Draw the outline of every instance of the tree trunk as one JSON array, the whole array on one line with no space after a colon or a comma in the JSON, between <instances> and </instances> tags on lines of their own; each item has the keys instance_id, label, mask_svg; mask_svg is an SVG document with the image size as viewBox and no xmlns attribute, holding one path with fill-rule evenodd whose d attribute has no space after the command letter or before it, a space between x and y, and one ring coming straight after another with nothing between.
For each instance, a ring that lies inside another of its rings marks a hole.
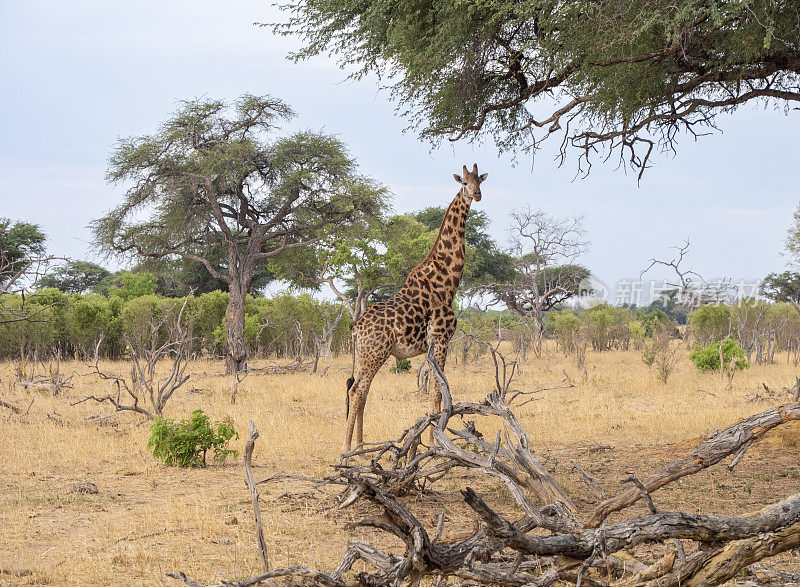
<instances>
[{"instance_id":1,"label":"tree trunk","mask_svg":"<svg viewBox=\"0 0 800 587\"><path fill-rule=\"evenodd\" d=\"M244 336L245 310L245 303L246 291L232 283L230 287L230 296L225 316L226 332L225 354L226 368L226 374L233 374L247 370L247 348Z\"/></svg>"},{"instance_id":2,"label":"tree trunk","mask_svg":"<svg viewBox=\"0 0 800 587\"><path fill-rule=\"evenodd\" d=\"M546 328L544 321L544 317L541 308L536 308L531 316L534 322L534 331L533 350L536 357L541 357L543 340Z\"/></svg>"}]
</instances>

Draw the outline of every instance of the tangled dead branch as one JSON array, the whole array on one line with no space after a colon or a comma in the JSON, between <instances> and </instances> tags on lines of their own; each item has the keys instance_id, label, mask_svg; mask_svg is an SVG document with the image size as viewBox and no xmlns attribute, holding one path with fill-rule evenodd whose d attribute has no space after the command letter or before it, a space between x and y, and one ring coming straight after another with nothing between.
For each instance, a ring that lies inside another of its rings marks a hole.
<instances>
[{"instance_id":1,"label":"tangled dead branch","mask_svg":"<svg viewBox=\"0 0 800 587\"><path fill-rule=\"evenodd\" d=\"M183 314L189 299L188 295L172 321L166 316L161 320L151 322L150 329L154 334L166 325L171 332L162 344L154 344L137 350L136 345L128 343L128 348L131 354L131 368L129 378L104 371L99 367L99 353L102 337L96 344L94 356L93 372L103 380L111 382L114 391L104 396L91 395L70 405L75 405L90 400L100 403L107 402L113 405L116 411L133 411L144 415L151 419L161 415L166 404L176 390L182 386L190 377L186 372L196 356L191 351L191 337L188 329L182 325ZM157 365L163 359L172 362L165 377L158 377Z\"/></svg>"},{"instance_id":2,"label":"tangled dead branch","mask_svg":"<svg viewBox=\"0 0 800 587\"><path fill-rule=\"evenodd\" d=\"M253 585L280 578L289 583L334 586L415 584L424 577L456 577L470 584L511 585L552 585L559 581L580 585L648 586L711 585L723 583L754 562L800 546L800 492L748 516L717 516L658 510L650 493L678 478L695 473L732 455L732 468L750 446L770 429L800 417L800 404L784 405L750 417L712 435L695 450L642 481L634 476L624 479L634 485L625 492L604 500L591 512L580 513L568 495L532 453L529 436L508 405L509 386L498 365L497 387L480 403L453 403L447 381L429 351L428 358L432 374L441 382L443 411L420 418L395 440L363 444L341 457L334 474L321 480L295 475L275 475L259 483L288 478L314 484L315 488L341 487L338 504L342 509L364 500L375 506L377 515L357 522L352 526L375 528L399 538L405 545L403 556L383 551L360 540L351 540L338 567L329 573L299 566L269 571L242 581L221 583L238 586ZM478 521L474 532L455 541L441 541L445 516L439 516L435 528L427 529L402 497L412 491L421 496L454 469L470 469L478 482L502 483L521 515L514 521L491 506L474 488L464 487L459 493ZM499 421L500 427L493 442L486 440L471 420L456 428L456 418L475 416ZM644 497L649 503L650 514L629 516L609 524L608 515L626 509ZM637 548L659 546L664 555L650 565L637 555ZM371 571L350 573L356 560L363 560ZM168 575L193 586L201 585L180 573ZM428 446L423 440L433 431L433 442ZM694 547L685 549L680 540L691 541Z\"/></svg>"},{"instance_id":3,"label":"tangled dead branch","mask_svg":"<svg viewBox=\"0 0 800 587\"><path fill-rule=\"evenodd\" d=\"M54 396L59 394L62 390L73 387L71 383L75 372L66 377L61 368L61 352L54 352L48 357L46 362L39 357L38 351L34 350L31 355L21 353L19 360L14 360L14 386L20 386L27 389L50 391Z\"/></svg>"}]
</instances>

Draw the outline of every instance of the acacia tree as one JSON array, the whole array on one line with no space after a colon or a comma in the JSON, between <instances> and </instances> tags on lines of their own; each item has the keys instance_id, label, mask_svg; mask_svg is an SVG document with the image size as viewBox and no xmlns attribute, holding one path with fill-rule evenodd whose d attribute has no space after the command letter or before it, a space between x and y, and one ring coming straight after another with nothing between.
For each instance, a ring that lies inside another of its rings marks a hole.
<instances>
[{"instance_id":1,"label":"acacia tree","mask_svg":"<svg viewBox=\"0 0 800 587\"><path fill-rule=\"evenodd\" d=\"M38 320L41 314L56 303L30 305L26 303L37 294L25 295L28 290L36 288L39 280L45 276L51 262L59 260L46 254L44 244L46 237L39 226L24 222L13 222L8 219L0 218L0 325L15 322Z\"/></svg>"},{"instance_id":2,"label":"acacia tree","mask_svg":"<svg viewBox=\"0 0 800 587\"><path fill-rule=\"evenodd\" d=\"M387 219L375 218L357 225L352 225L346 234L334 242L294 252L280 261L271 265L279 276L291 281L301 287L316 287L326 286L344 304L355 324L366 310L371 299L381 294L393 294L403 283L411 269L422 260L436 238L436 233L410 215L397 215Z\"/></svg>"},{"instance_id":3,"label":"acacia tree","mask_svg":"<svg viewBox=\"0 0 800 587\"><path fill-rule=\"evenodd\" d=\"M218 100L187 100L155 134L121 140L110 160L109 181L129 184L122 203L92 224L97 243L118 254L154 258L182 258L201 263L214 278L227 284L230 295L225 317L226 333L225 357L228 374L246 369L246 345L244 337L245 300L258 266L291 250L335 238L346 224L374 213L380 206L380 189L360 174L339 139L306 131L284 138L270 139L278 121L290 118L294 114L284 102L273 98L243 95L231 104Z\"/></svg>"},{"instance_id":4,"label":"acacia tree","mask_svg":"<svg viewBox=\"0 0 800 587\"><path fill-rule=\"evenodd\" d=\"M776 301L788 302L800 315L800 274L797 270L800 266L800 204L793 214L793 222L788 231L785 243L786 254L789 260L789 264L795 268L780 273L770 273L764 279L761 285L762 290L765 296Z\"/></svg>"},{"instance_id":5,"label":"acacia tree","mask_svg":"<svg viewBox=\"0 0 800 587\"><path fill-rule=\"evenodd\" d=\"M512 212L510 229L512 245L511 252L514 258L515 272L512 280L487 286L487 291L494 295L496 302L502 303L521 316L533 318L535 329L535 353L540 351L542 338L545 330L544 313L579 293L580 283L590 275L589 270L574 261L588 249L588 242L583 240L584 232L581 217L560 219L541 211L525 208Z\"/></svg>"},{"instance_id":6,"label":"acacia tree","mask_svg":"<svg viewBox=\"0 0 800 587\"><path fill-rule=\"evenodd\" d=\"M99 285L110 274L108 270L94 263L86 261L69 261L62 266L55 268L52 272L42 277L37 284L38 289L49 288L54 288L64 292L81 294Z\"/></svg>"},{"instance_id":7,"label":"acacia tree","mask_svg":"<svg viewBox=\"0 0 800 587\"><path fill-rule=\"evenodd\" d=\"M34 263L44 255L44 243L46 238L39 226L24 222L13 222L6 218L0 218L0 286L8 285L10 282L19 280Z\"/></svg>"},{"instance_id":8,"label":"acacia tree","mask_svg":"<svg viewBox=\"0 0 800 587\"><path fill-rule=\"evenodd\" d=\"M698 136L700 128L714 126L716 116L749 102L771 103L782 108L800 100L800 5L795 1L703 1L604 0L595 2L521 2L510 0L380 2L376 0L303 0L283 6L290 16L286 22L273 25L274 32L301 37L305 46L290 56L297 60L328 52L339 56L341 64L356 68L355 76L373 72L392 80L391 92L426 138L473 139L492 134L501 149L535 149L547 136L559 135L562 157L570 146L578 150L580 166L597 152L617 153L642 174L655 147L674 149L676 136L683 130Z\"/></svg>"}]
</instances>

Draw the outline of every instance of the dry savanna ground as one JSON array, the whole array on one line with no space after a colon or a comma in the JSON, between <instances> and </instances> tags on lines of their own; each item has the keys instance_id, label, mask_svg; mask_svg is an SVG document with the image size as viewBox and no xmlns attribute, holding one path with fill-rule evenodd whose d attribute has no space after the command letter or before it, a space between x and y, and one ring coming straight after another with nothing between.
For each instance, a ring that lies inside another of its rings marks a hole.
<instances>
[{"instance_id":1,"label":"dry savanna ground","mask_svg":"<svg viewBox=\"0 0 800 587\"><path fill-rule=\"evenodd\" d=\"M0 365L0 398L30 411L23 417L0 407L0 584L177 584L163 574L181 570L200 582L257 575L261 567L254 544L250 500L239 461L197 469L168 468L154 459L146 449L149 421L131 412L112 414L109 404L71 402L111 389L83 363L71 362L65 368L77 371L72 387L57 395L15 387L10 363ZM572 360L547 347L542 357L528 359L516 387L528 389L564 384L569 376L576 387L543 392L540 399L515 410L531 435L535 451L580 505L590 509L594 498L571 467L577 461L612 494L619 491L619 479L632 472L642 477L689 451L710 432L790 399L788 393L765 393L762 382L774 391L794 383L798 369L783 358L773 365L757 365L734 378L732 389L725 390L717 374L698 374L683 356L667 386L657 381L635 351L589 352L586 377L580 376ZM308 373L288 374L251 373L241 384L236 404L230 404L230 382L220 361L197 361L189 381L167 405L166 416L180 419L200 407L215 421L230 416L241 436L235 445L242 449L251 418L260 431L253 460L257 480L281 472L324 476L338 457L344 426L344 388L351 358L342 355L324 377ZM797 491L800 484L800 428L782 427L754 446L733 473L720 466L677 482L653 495L658 508L734 515L750 512ZM285 483L261 485L264 527L273 566L303 564L331 571L342 555L348 538L359 537L402 553L402 546L369 529L348 529L348 525L368 513L368 504L341 511L312 488ZM387 364L374 382L367 406L365 432L367 441L395 437L429 408L427 398L417 393L415 373L394 375ZM471 480L456 475L441 481L436 496L407 498L409 506L428 524L442 508L447 511L446 537L472 528L472 518L460 504L457 491ZM491 388L494 375L488 359L465 365L448 365L447 373L455 399L480 400ZM511 503L501 488L483 484L479 490L500 508ZM788 553L769 563L787 570L800 571L800 557ZM85 480L97 485L98 494L75 493L70 490ZM125 373L125 363L106 363L104 369Z\"/></svg>"}]
</instances>

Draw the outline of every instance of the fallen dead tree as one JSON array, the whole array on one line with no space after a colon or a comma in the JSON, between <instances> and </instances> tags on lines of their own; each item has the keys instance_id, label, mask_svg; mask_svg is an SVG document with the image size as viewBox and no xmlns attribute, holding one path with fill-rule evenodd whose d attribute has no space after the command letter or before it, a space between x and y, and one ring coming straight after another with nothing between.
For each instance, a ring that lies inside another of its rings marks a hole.
<instances>
[{"instance_id":1,"label":"fallen dead tree","mask_svg":"<svg viewBox=\"0 0 800 587\"><path fill-rule=\"evenodd\" d=\"M650 493L678 478L695 473L733 455L729 468L737 464L750 446L772 428L800 418L800 404L786 405L752 416L713 434L695 450L642 481L633 476L623 479L634 487L597 505L593 511L579 512L567 494L530 450L530 439L509 406L512 398L524 396L525 392L509 390L509 381L498 366L496 388L480 403L453 403L446 379L429 352L431 371L442 385L443 411L419 419L396 440L362 444L341 458L332 476L316 479L294 475L276 475L259 483L290 479L311 483L319 489L340 487L338 506L345 509L357 502L370 502L377 513L352 525L375 528L399 538L406 545L403 555L385 552L366 542L351 539L339 566L329 573L298 566L266 571L249 579L220 583L237 587L281 580L288 583L334 586L414 584L424 578L458 578L462 583L498 585L551 585L562 582L578 585L651 586L716 585L732 579L743 567L800 546L800 492L748 516L717 516L658 510ZM518 512L513 518L493 507L475 490L466 486L459 492L478 522L474 531L456 541L441 541L446 516L440 514L435 528L426 528L402 497L411 492L422 495L454 469L471 470L477 482L501 483L508 491ZM461 428L454 427L455 417L479 416L499 420L500 428L493 441L487 441L470 420ZM651 513L625 517L621 512L643 498ZM168 575L194 587L200 585L182 573ZM353 565L360 559L371 570L354 573ZM655 546L662 558L654 561L647 558ZM594 480L581 470L586 483ZM613 524L607 517L616 512Z\"/></svg>"}]
</instances>

